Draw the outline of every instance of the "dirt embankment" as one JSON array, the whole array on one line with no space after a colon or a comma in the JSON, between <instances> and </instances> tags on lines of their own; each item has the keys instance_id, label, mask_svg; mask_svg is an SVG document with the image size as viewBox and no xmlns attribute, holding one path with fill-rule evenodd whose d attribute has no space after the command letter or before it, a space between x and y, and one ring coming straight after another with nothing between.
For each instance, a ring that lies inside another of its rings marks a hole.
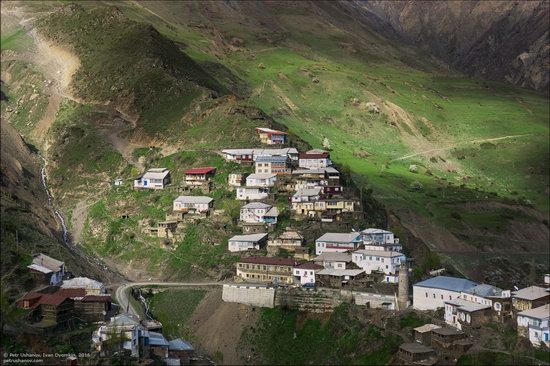
<instances>
[{"instance_id":1,"label":"dirt embankment","mask_svg":"<svg viewBox=\"0 0 550 366\"><path fill-rule=\"evenodd\" d=\"M201 352L215 358L217 363L224 364L239 364L246 360L246 356L247 350L239 349L239 343L242 331L245 329L256 325L259 315L259 310L253 307L235 303L229 303L223 302L221 297L222 291L220 290L208 292L196 309L188 324L197 339L197 346Z\"/></svg>"}]
</instances>

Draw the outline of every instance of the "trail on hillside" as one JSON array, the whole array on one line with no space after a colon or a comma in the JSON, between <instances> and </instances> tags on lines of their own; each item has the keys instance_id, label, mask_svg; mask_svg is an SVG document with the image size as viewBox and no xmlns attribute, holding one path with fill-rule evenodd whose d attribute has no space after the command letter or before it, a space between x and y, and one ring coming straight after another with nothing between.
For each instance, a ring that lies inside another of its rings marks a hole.
<instances>
[{"instance_id":1,"label":"trail on hillside","mask_svg":"<svg viewBox=\"0 0 550 366\"><path fill-rule=\"evenodd\" d=\"M531 136L533 134L519 134L517 135L511 135L493 138L484 139L472 140L466 142L445 147L441 148L425 150L417 153L406 155L402 157L391 160L390 159L390 163L396 161L405 160L413 157L435 152L442 151L453 149L465 145L479 143L496 141L513 138L523 137L527 136Z\"/></svg>"}]
</instances>

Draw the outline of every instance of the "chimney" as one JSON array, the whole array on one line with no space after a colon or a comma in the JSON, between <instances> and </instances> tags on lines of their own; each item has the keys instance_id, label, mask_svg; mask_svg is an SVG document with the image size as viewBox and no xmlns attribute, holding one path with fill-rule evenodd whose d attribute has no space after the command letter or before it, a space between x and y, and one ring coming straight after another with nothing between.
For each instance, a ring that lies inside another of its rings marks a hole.
<instances>
[{"instance_id":1,"label":"chimney","mask_svg":"<svg viewBox=\"0 0 550 366\"><path fill-rule=\"evenodd\" d=\"M399 310L403 310L407 308L409 304L409 269L406 261L400 264L399 274L398 293L398 306Z\"/></svg>"}]
</instances>

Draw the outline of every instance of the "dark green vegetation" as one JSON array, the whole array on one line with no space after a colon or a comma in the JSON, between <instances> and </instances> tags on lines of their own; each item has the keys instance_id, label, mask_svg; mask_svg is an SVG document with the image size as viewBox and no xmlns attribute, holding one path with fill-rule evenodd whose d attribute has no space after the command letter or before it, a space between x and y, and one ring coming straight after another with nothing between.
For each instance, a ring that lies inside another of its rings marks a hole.
<instances>
[{"instance_id":1,"label":"dark green vegetation","mask_svg":"<svg viewBox=\"0 0 550 366\"><path fill-rule=\"evenodd\" d=\"M503 352L493 352L488 351L469 355L464 355L459 358L457 364L459 366L472 366L515 365L539 365L541 360L546 364L550 363L550 353L546 351L534 351L527 354L511 354Z\"/></svg>"},{"instance_id":2,"label":"dark green vegetation","mask_svg":"<svg viewBox=\"0 0 550 366\"><path fill-rule=\"evenodd\" d=\"M317 318L294 310L277 309L262 309L258 327L245 331L240 342L252 342L254 351L257 355L257 361L267 364L344 364L377 365L386 364L396 351L398 346L402 341L400 337L392 334L384 334L382 330L373 325L365 325L354 315L349 305L344 304L337 308L333 314L324 314Z\"/></svg>"},{"instance_id":3,"label":"dark green vegetation","mask_svg":"<svg viewBox=\"0 0 550 366\"><path fill-rule=\"evenodd\" d=\"M79 5L70 5L46 18L39 24L39 28L50 38L61 43L70 45L81 61L81 66L74 77L73 86L77 95L83 99L96 102L112 102L125 105L127 114L141 114L143 126L148 133L170 129L171 125L189 109L191 101L209 90L224 94L224 88L206 73L190 58L179 50L177 46L158 33L153 27L131 21L115 9L101 8L84 11Z\"/></svg>"},{"instance_id":4,"label":"dark green vegetation","mask_svg":"<svg viewBox=\"0 0 550 366\"><path fill-rule=\"evenodd\" d=\"M190 289L186 290L176 289L169 289L154 295L150 299L150 308L153 316L163 324L163 333L173 337L182 337L185 339L189 339L191 335L189 328L187 324L197 306L203 298L206 292L205 290L198 290Z\"/></svg>"}]
</instances>

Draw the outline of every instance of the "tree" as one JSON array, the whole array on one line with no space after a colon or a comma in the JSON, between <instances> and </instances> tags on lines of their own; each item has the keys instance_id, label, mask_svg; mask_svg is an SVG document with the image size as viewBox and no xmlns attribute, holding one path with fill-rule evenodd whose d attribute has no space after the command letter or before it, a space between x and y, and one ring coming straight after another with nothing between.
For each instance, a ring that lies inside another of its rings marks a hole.
<instances>
[{"instance_id":1,"label":"tree","mask_svg":"<svg viewBox=\"0 0 550 366\"><path fill-rule=\"evenodd\" d=\"M329 139L326 137L324 137L323 143L323 147L324 149L329 150L331 149L331 145Z\"/></svg>"}]
</instances>

